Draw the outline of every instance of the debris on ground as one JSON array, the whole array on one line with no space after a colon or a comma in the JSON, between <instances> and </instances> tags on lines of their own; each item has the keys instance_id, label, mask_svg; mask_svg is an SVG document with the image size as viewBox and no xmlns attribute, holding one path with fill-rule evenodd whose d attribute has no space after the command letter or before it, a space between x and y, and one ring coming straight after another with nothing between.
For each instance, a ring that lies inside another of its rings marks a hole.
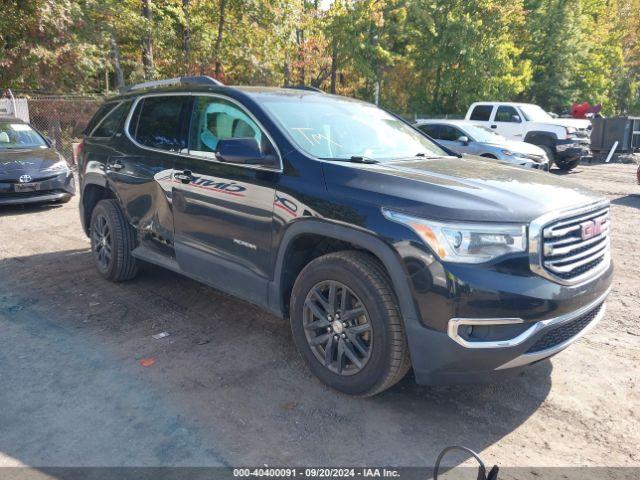
<instances>
[{"instance_id":1,"label":"debris on ground","mask_svg":"<svg viewBox=\"0 0 640 480\"><path fill-rule=\"evenodd\" d=\"M139 364L143 367L149 367L155 364L155 362L156 362L154 358L144 358L139 361Z\"/></svg>"}]
</instances>

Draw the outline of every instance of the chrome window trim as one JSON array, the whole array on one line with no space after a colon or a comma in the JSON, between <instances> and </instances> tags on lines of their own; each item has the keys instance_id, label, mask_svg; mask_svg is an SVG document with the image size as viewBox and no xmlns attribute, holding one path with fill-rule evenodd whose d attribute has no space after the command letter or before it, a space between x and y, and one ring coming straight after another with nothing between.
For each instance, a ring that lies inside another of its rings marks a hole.
<instances>
[{"instance_id":1,"label":"chrome window trim","mask_svg":"<svg viewBox=\"0 0 640 480\"><path fill-rule=\"evenodd\" d=\"M612 287L609 287L606 292L593 301L575 311L545 320L542 320L534 323L526 330L512 339L496 341L479 341L475 342L466 340L459 336L458 331L460 325L476 325L480 326L518 324L524 323L524 320L520 318L488 318L484 319L464 318L453 318L449 320L447 333L450 338L463 347L475 349L482 348L506 348L518 346L543 329L547 327L566 322L576 318L587 312L599 304L604 302Z\"/></svg>"},{"instance_id":2,"label":"chrome window trim","mask_svg":"<svg viewBox=\"0 0 640 480\"><path fill-rule=\"evenodd\" d=\"M529 228L529 261L530 269L536 274L547 279L559 284L576 287L582 285L595 279L601 275L609 268L611 261L610 247L608 244L603 260L600 265L585 273L569 280L558 277L549 272L543 267L542 252L542 237L544 228L553 222L587 213L594 212L611 206L609 200L599 200L583 207L567 209L560 211L548 213L537 218L530 223ZM607 240L610 244L610 236Z\"/></svg>"},{"instance_id":3,"label":"chrome window trim","mask_svg":"<svg viewBox=\"0 0 640 480\"><path fill-rule=\"evenodd\" d=\"M179 92L171 93L163 92L161 93L147 93L136 97L125 120L124 129L125 136L135 145L139 148L150 151L212 162L222 165L232 165L249 169L283 173L283 162L281 153L276 143L265 127L255 117L246 107L239 102L227 96L214 93L200 92ZM269 140L276 152L279 162L279 167L270 167L258 165L250 165L227 162L222 162L214 158L199 156L183 152L158 149L143 145L136 141L129 132L130 122L137 106L140 101L146 98L163 96L174 97L178 96L197 97L212 97L221 99L229 102L235 105L252 119Z\"/></svg>"}]
</instances>

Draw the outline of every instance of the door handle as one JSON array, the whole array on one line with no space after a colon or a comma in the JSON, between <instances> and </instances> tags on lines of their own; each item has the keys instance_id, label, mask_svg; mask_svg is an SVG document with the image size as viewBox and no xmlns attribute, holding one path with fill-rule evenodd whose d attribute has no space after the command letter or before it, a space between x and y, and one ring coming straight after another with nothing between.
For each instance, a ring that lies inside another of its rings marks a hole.
<instances>
[{"instance_id":1,"label":"door handle","mask_svg":"<svg viewBox=\"0 0 640 480\"><path fill-rule=\"evenodd\" d=\"M185 184L187 184L191 182L193 178L192 176L192 172L189 170L184 170L183 172L175 173L174 175L174 179L178 180Z\"/></svg>"},{"instance_id":2,"label":"door handle","mask_svg":"<svg viewBox=\"0 0 640 480\"><path fill-rule=\"evenodd\" d=\"M495 125L491 125L490 128L495 129L497 128L497 125L493 124Z\"/></svg>"}]
</instances>

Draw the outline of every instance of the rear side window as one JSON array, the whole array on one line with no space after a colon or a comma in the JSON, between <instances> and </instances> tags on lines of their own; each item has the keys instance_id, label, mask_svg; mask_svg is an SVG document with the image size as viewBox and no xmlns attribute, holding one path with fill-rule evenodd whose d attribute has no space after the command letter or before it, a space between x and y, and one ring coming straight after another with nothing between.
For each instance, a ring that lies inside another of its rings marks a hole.
<instances>
[{"instance_id":1,"label":"rear side window","mask_svg":"<svg viewBox=\"0 0 640 480\"><path fill-rule=\"evenodd\" d=\"M439 132L438 134L439 129L439 125L433 125L429 124L427 125L422 125L418 126L418 129L435 139L439 138Z\"/></svg>"},{"instance_id":2,"label":"rear side window","mask_svg":"<svg viewBox=\"0 0 640 480\"><path fill-rule=\"evenodd\" d=\"M185 96L160 96L144 98L138 105L131 120L129 132L138 143L148 147L170 151L179 151L186 148L185 136L183 131L184 119L189 97Z\"/></svg>"},{"instance_id":3,"label":"rear side window","mask_svg":"<svg viewBox=\"0 0 640 480\"><path fill-rule=\"evenodd\" d=\"M471 120L482 121L489 121L493 107L492 105L477 105L473 110L470 117Z\"/></svg>"},{"instance_id":4,"label":"rear side window","mask_svg":"<svg viewBox=\"0 0 640 480\"><path fill-rule=\"evenodd\" d=\"M111 102L101 105L87 125L83 133L87 135L91 133L91 132L96 126L105 116L107 114L117 106L117 102Z\"/></svg>"},{"instance_id":5,"label":"rear side window","mask_svg":"<svg viewBox=\"0 0 640 480\"><path fill-rule=\"evenodd\" d=\"M130 108L132 103L131 101L121 103L111 110L101 122L97 126L90 136L93 137L112 137L116 132L123 118Z\"/></svg>"}]
</instances>

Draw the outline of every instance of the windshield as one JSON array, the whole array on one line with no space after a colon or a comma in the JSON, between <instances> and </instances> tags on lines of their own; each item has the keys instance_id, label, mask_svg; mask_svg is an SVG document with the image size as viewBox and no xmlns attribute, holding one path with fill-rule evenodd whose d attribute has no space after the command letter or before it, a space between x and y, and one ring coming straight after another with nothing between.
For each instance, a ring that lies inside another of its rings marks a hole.
<instances>
[{"instance_id":1,"label":"windshield","mask_svg":"<svg viewBox=\"0 0 640 480\"><path fill-rule=\"evenodd\" d=\"M506 140L503 136L488 128L480 125L465 125L465 129L475 141L483 143L490 143L501 142Z\"/></svg>"},{"instance_id":2,"label":"windshield","mask_svg":"<svg viewBox=\"0 0 640 480\"><path fill-rule=\"evenodd\" d=\"M545 121L552 120L552 117L538 105L518 105L526 121L538 121L542 122Z\"/></svg>"},{"instance_id":3,"label":"windshield","mask_svg":"<svg viewBox=\"0 0 640 480\"><path fill-rule=\"evenodd\" d=\"M38 148L48 148L48 146L43 138L27 124L20 123L0 122L0 150L7 149Z\"/></svg>"},{"instance_id":4,"label":"windshield","mask_svg":"<svg viewBox=\"0 0 640 480\"><path fill-rule=\"evenodd\" d=\"M347 160L355 156L382 162L414 157L418 155L426 157L444 156L448 154L434 144L420 133L388 113L372 105L356 101L321 95L307 95L297 96L276 95L263 98L261 104L266 108L300 148L313 156L324 159L342 159Z\"/></svg>"}]
</instances>

